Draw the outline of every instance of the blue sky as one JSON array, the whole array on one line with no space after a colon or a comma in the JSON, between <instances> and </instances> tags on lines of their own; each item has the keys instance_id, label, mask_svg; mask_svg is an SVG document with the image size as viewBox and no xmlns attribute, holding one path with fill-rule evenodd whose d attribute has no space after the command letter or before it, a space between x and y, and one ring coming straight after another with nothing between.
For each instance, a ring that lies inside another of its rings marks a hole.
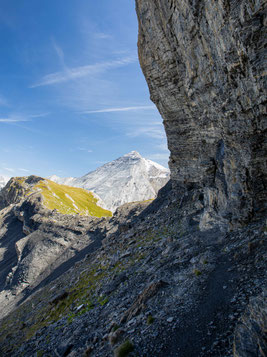
<instances>
[{"instance_id":1,"label":"blue sky","mask_svg":"<svg viewBox=\"0 0 267 357\"><path fill-rule=\"evenodd\" d=\"M160 163L167 167L169 153L166 146L166 139L161 117L150 100L147 86L139 65L137 55L137 22L133 0L29 0L25 1L13 0L0 0L0 37L1 45L0 68L0 175L19 176L33 174L44 176L55 174L62 176L80 176L112 160L133 150L137 150L144 156Z\"/></svg>"}]
</instances>

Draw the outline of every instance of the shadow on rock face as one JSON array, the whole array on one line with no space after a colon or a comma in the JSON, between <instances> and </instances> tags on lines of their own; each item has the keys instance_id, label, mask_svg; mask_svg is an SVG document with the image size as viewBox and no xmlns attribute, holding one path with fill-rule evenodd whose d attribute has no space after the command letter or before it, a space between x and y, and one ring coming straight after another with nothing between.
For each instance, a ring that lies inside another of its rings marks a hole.
<instances>
[{"instance_id":1,"label":"shadow on rock face","mask_svg":"<svg viewBox=\"0 0 267 357\"><path fill-rule=\"evenodd\" d=\"M234 349L234 357L239 357L248 356L255 357L257 356L262 357L267 356L267 294L266 292L252 299L250 303L245 312L241 318L235 332Z\"/></svg>"}]
</instances>

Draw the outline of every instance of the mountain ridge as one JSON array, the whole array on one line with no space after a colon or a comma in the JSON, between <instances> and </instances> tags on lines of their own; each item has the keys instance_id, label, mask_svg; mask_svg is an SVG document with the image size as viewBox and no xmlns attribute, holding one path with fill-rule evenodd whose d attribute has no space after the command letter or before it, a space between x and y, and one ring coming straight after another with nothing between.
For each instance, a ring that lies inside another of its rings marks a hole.
<instances>
[{"instance_id":1,"label":"mountain ridge","mask_svg":"<svg viewBox=\"0 0 267 357\"><path fill-rule=\"evenodd\" d=\"M27 177L15 177L10 179L8 184L0 191L0 318L9 312L14 306L15 302L32 293L38 284L46 284L45 281L53 279L61 274L74 262L83 258L88 253L99 247L104 236L103 231L116 229L117 222L109 226L108 222L112 215L110 211L105 210L97 205L97 200L92 193L82 189L60 185L46 179L32 175ZM129 211L139 210L149 203L140 203L129 207ZM128 208L124 208L112 220L116 222L121 220L120 216L128 213Z\"/></svg>"},{"instance_id":2,"label":"mountain ridge","mask_svg":"<svg viewBox=\"0 0 267 357\"><path fill-rule=\"evenodd\" d=\"M110 210L114 212L116 208L126 203L146 200L155 198L160 188L164 186L169 179L169 170L159 164L144 158L137 152L137 151L133 151L107 163L93 171L90 172L79 178L72 177L62 178L55 175L49 177L50 180L61 184L82 188L92 192L100 199L99 203L102 207Z\"/></svg>"}]
</instances>

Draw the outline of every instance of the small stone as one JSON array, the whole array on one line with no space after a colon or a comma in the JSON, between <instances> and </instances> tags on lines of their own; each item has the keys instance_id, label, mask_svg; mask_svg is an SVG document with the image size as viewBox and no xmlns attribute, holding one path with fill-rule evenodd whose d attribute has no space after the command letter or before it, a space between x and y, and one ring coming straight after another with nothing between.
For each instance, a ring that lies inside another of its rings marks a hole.
<instances>
[{"instance_id":1,"label":"small stone","mask_svg":"<svg viewBox=\"0 0 267 357\"><path fill-rule=\"evenodd\" d=\"M132 318L129 322L128 320L127 326L131 326L132 325L136 322L136 318Z\"/></svg>"},{"instance_id":2,"label":"small stone","mask_svg":"<svg viewBox=\"0 0 267 357\"><path fill-rule=\"evenodd\" d=\"M167 322L171 323L172 321L173 323L174 317L169 317L167 320Z\"/></svg>"},{"instance_id":3,"label":"small stone","mask_svg":"<svg viewBox=\"0 0 267 357\"><path fill-rule=\"evenodd\" d=\"M122 259L130 256L132 254L130 252L126 252L119 258L123 258Z\"/></svg>"},{"instance_id":4,"label":"small stone","mask_svg":"<svg viewBox=\"0 0 267 357\"><path fill-rule=\"evenodd\" d=\"M94 344L96 344L98 341L98 336L94 336L93 343Z\"/></svg>"},{"instance_id":5,"label":"small stone","mask_svg":"<svg viewBox=\"0 0 267 357\"><path fill-rule=\"evenodd\" d=\"M109 334L108 339L111 346L114 346L112 345L116 344L120 337L124 332L124 330L120 328L116 330L116 331Z\"/></svg>"},{"instance_id":6,"label":"small stone","mask_svg":"<svg viewBox=\"0 0 267 357\"><path fill-rule=\"evenodd\" d=\"M84 306L84 304L82 304L76 308L76 311L80 311Z\"/></svg>"},{"instance_id":7,"label":"small stone","mask_svg":"<svg viewBox=\"0 0 267 357\"><path fill-rule=\"evenodd\" d=\"M92 346L90 346L84 351L83 355L84 357L88 357L92 354L91 353L93 350Z\"/></svg>"}]
</instances>

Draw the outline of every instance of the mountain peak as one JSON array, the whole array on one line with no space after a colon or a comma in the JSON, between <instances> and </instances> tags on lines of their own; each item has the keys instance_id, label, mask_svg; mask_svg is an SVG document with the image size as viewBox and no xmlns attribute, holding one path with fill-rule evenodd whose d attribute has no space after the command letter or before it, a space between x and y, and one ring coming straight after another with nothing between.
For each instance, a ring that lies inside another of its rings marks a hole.
<instances>
[{"instance_id":1,"label":"mountain peak","mask_svg":"<svg viewBox=\"0 0 267 357\"><path fill-rule=\"evenodd\" d=\"M128 153L123 156L123 157L138 158L142 158L142 156L136 151L132 151Z\"/></svg>"},{"instance_id":2,"label":"mountain peak","mask_svg":"<svg viewBox=\"0 0 267 357\"><path fill-rule=\"evenodd\" d=\"M154 162L144 158L136 151L132 151L123 156L102 166L91 172L79 178L59 178L55 176L49 178L58 183L81 188L94 192L100 199L99 203L102 207L112 211L123 204L136 201L142 201L155 198L159 189L166 184L169 179L169 170Z\"/></svg>"}]
</instances>

